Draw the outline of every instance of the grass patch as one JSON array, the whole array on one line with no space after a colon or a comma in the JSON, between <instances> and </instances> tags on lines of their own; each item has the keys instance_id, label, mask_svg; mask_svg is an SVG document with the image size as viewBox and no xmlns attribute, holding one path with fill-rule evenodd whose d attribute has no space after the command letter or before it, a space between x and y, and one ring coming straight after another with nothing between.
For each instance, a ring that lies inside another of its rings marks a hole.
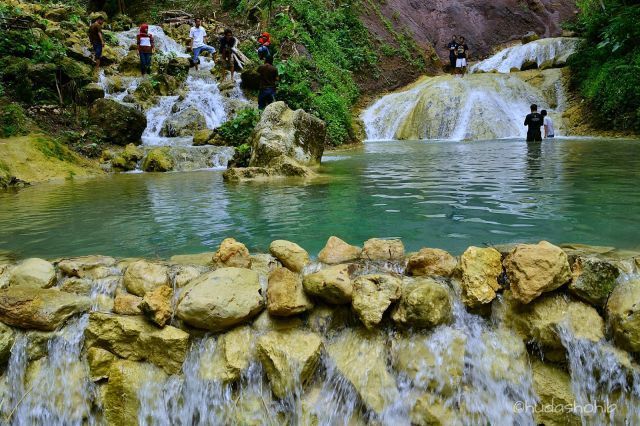
<instances>
[{"instance_id":1,"label":"grass patch","mask_svg":"<svg viewBox=\"0 0 640 426\"><path fill-rule=\"evenodd\" d=\"M37 137L34 141L35 147L41 152L49 159L56 159L64 162L75 163L77 162L77 158L67 147L57 140L49 139L42 137Z\"/></svg>"}]
</instances>

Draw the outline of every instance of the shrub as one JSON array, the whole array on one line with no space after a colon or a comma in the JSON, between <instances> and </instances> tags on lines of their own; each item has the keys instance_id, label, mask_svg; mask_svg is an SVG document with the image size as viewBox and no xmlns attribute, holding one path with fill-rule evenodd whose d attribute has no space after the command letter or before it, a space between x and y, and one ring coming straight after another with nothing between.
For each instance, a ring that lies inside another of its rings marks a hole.
<instances>
[{"instance_id":1,"label":"shrub","mask_svg":"<svg viewBox=\"0 0 640 426\"><path fill-rule=\"evenodd\" d=\"M259 114L257 110L249 108L240 111L235 118L226 122L216 129L217 136L228 145L238 147L246 143L251 135L259 120Z\"/></svg>"},{"instance_id":2,"label":"shrub","mask_svg":"<svg viewBox=\"0 0 640 426\"><path fill-rule=\"evenodd\" d=\"M21 106L15 103L10 103L6 104L0 104L0 137L5 138L18 135L26 134L28 130L28 119Z\"/></svg>"}]
</instances>

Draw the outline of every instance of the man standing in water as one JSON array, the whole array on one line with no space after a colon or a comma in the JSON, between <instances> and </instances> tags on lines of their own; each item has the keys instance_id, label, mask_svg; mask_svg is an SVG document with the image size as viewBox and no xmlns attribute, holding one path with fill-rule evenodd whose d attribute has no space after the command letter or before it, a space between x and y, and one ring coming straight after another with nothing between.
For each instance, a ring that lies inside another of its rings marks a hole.
<instances>
[{"instance_id":1,"label":"man standing in water","mask_svg":"<svg viewBox=\"0 0 640 426\"><path fill-rule=\"evenodd\" d=\"M527 142L542 142L541 128L544 122L543 117L540 113L536 112L538 108L536 104L532 104L530 108L532 112L526 116L524 124L526 126L528 126L527 138Z\"/></svg>"},{"instance_id":2,"label":"man standing in water","mask_svg":"<svg viewBox=\"0 0 640 426\"><path fill-rule=\"evenodd\" d=\"M98 71L100 67L103 49L105 45L103 34L102 30L104 22L104 17L98 16L94 22L89 29L89 39L93 49L95 57L95 61L96 71Z\"/></svg>"},{"instance_id":3,"label":"man standing in water","mask_svg":"<svg viewBox=\"0 0 640 426\"><path fill-rule=\"evenodd\" d=\"M200 18L196 18L194 27L191 28L189 37L190 39L190 47L193 53L193 61L196 71L199 69L199 56L203 51L208 52L212 55L215 51L215 48L207 45L206 42L207 33L205 29L201 26L202 22Z\"/></svg>"},{"instance_id":4,"label":"man standing in water","mask_svg":"<svg viewBox=\"0 0 640 426\"><path fill-rule=\"evenodd\" d=\"M546 138L554 138L555 136L554 126L553 121L548 115L547 111L542 109L541 114L543 118L544 134L545 139Z\"/></svg>"},{"instance_id":5,"label":"man standing in water","mask_svg":"<svg viewBox=\"0 0 640 426\"><path fill-rule=\"evenodd\" d=\"M459 42L456 49L456 69L462 76L466 73L468 53L468 47L465 41L465 37L460 37Z\"/></svg>"},{"instance_id":6,"label":"man standing in water","mask_svg":"<svg viewBox=\"0 0 640 426\"><path fill-rule=\"evenodd\" d=\"M457 40L457 36L453 35L451 40L447 46L447 47L449 51L449 56L452 73L452 74L455 73L456 67L456 53L458 46Z\"/></svg>"},{"instance_id":7,"label":"man standing in water","mask_svg":"<svg viewBox=\"0 0 640 426\"><path fill-rule=\"evenodd\" d=\"M261 52L260 59L264 59L264 64L259 67L257 71L260 76L260 88L258 100L259 110L264 110L267 106L275 101L276 89L277 81L279 77L277 68L273 67L273 58L271 55L267 56L265 52Z\"/></svg>"}]
</instances>

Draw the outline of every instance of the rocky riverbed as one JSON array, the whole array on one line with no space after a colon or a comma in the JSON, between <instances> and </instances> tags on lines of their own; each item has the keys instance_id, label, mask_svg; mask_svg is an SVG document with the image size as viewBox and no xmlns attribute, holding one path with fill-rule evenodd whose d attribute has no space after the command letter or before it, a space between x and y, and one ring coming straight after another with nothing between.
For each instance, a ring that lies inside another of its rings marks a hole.
<instances>
[{"instance_id":1,"label":"rocky riverbed","mask_svg":"<svg viewBox=\"0 0 640 426\"><path fill-rule=\"evenodd\" d=\"M640 346L640 254L582 245L558 247L546 242L496 247L469 247L459 258L439 249L428 248L406 254L401 240L370 239L360 248L333 236L315 259L293 241L272 241L268 254L252 254L241 242L226 238L215 253L175 256L166 260L122 259L100 256L49 260L0 258L0 360L2 364L3 423L19 424L359 424L370 421L385 424L562 424L639 422L640 370L635 362ZM590 404L604 409L594 412L579 411ZM572 409L542 410L558 403Z\"/></svg>"}]
</instances>

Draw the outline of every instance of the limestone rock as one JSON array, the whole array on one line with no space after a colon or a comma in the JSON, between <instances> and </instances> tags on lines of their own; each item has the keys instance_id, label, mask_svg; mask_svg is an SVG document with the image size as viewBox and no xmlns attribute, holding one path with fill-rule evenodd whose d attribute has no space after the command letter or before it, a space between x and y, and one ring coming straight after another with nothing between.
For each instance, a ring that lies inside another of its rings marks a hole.
<instances>
[{"instance_id":1,"label":"limestone rock","mask_svg":"<svg viewBox=\"0 0 640 426\"><path fill-rule=\"evenodd\" d=\"M172 158L168 147L161 147L159 148L154 148L149 151L144 158L142 164L142 169L146 172L167 172L173 170L175 165L173 158Z\"/></svg>"},{"instance_id":2,"label":"limestone rock","mask_svg":"<svg viewBox=\"0 0 640 426\"><path fill-rule=\"evenodd\" d=\"M359 325L359 321L354 315L349 306L345 305L321 305L315 307L309 314L307 318L307 326L313 331L322 335L326 335L330 333L344 328L350 326L354 327Z\"/></svg>"},{"instance_id":3,"label":"limestone rock","mask_svg":"<svg viewBox=\"0 0 640 426\"><path fill-rule=\"evenodd\" d=\"M145 317L120 316L94 312L90 316L89 323L85 331L85 348L99 347L126 359L134 361L148 361L158 366L169 374L174 374L180 371L189 346L189 335L185 332L170 325L160 329L146 321Z\"/></svg>"},{"instance_id":4,"label":"limestone rock","mask_svg":"<svg viewBox=\"0 0 640 426\"><path fill-rule=\"evenodd\" d=\"M215 253L209 252L202 253L189 255L176 255L172 256L169 260L172 264L185 265L194 265L206 267L212 266L212 258Z\"/></svg>"},{"instance_id":5,"label":"limestone rock","mask_svg":"<svg viewBox=\"0 0 640 426\"><path fill-rule=\"evenodd\" d=\"M90 379L95 382L105 379L109 377L109 371L113 362L117 360L117 357L110 352L101 348L96 347L92 347L87 350L87 360L90 372Z\"/></svg>"},{"instance_id":6,"label":"limestone rock","mask_svg":"<svg viewBox=\"0 0 640 426\"><path fill-rule=\"evenodd\" d=\"M461 385L464 372L466 344L467 340L465 333L446 327L438 330L429 336L418 335L408 336L400 336L392 341L391 350L392 364L395 370L405 375L418 388L439 393L446 396L451 396Z\"/></svg>"},{"instance_id":7,"label":"limestone rock","mask_svg":"<svg viewBox=\"0 0 640 426\"><path fill-rule=\"evenodd\" d=\"M252 270L237 268L222 268L198 277L185 287L176 310L176 316L193 327L215 331L222 331L241 323L249 320L259 313L264 307L264 300L258 274Z\"/></svg>"},{"instance_id":8,"label":"limestone rock","mask_svg":"<svg viewBox=\"0 0 640 426\"><path fill-rule=\"evenodd\" d=\"M321 269L320 271L305 276L303 281L304 289L308 294L321 299L327 303L334 304L347 304L351 303L353 291L353 285L351 279L352 274L355 270L355 265L351 264L337 265Z\"/></svg>"},{"instance_id":9,"label":"limestone rock","mask_svg":"<svg viewBox=\"0 0 640 426\"><path fill-rule=\"evenodd\" d=\"M359 247L350 245L336 236L331 236L328 240L325 246L319 253L318 258L320 262L327 264L339 264L357 260L360 256L363 250Z\"/></svg>"},{"instance_id":10,"label":"limestone rock","mask_svg":"<svg viewBox=\"0 0 640 426\"><path fill-rule=\"evenodd\" d=\"M55 289L43 289L18 286L0 290L0 321L21 328L51 331L56 329L72 316L89 310L91 306L91 300L86 297L59 291Z\"/></svg>"},{"instance_id":11,"label":"limestone rock","mask_svg":"<svg viewBox=\"0 0 640 426\"><path fill-rule=\"evenodd\" d=\"M269 254L257 254L252 256L251 257L251 269L257 273L262 276L267 276L276 269L282 266L278 260L274 257Z\"/></svg>"},{"instance_id":12,"label":"limestone rock","mask_svg":"<svg viewBox=\"0 0 640 426\"><path fill-rule=\"evenodd\" d=\"M262 114L261 118L254 131L251 142L252 152L249 167L268 167L272 165L273 160L279 157L288 157L305 166L316 165L320 163L324 149L326 131L324 122L316 117L301 110L291 111L284 102L275 102L267 107Z\"/></svg>"},{"instance_id":13,"label":"limestone rock","mask_svg":"<svg viewBox=\"0 0 640 426\"><path fill-rule=\"evenodd\" d=\"M223 240L218 250L213 257L213 263L218 266L223 267L251 268L251 258L248 250L245 245L232 238L228 238Z\"/></svg>"},{"instance_id":14,"label":"limestone rock","mask_svg":"<svg viewBox=\"0 0 640 426\"><path fill-rule=\"evenodd\" d=\"M105 139L114 144L124 146L129 143L140 144L142 134L147 126L147 117L135 108L118 102L111 99L97 99L91 106L89 112L89 123L100 128L105 135Z\"/></svg>"},{"instance_id":15,"label":"limestone rock","mask_svg":"<svg viewBox=\"0 0 640 426\"><path fill-rule=\"evenodd\" d=\"M543 424L549 426L563 426L582 425L580 417L572 413L568 410L562 410L544 409L545 407L563 406L568 405L572 406L576 404L575 396L572 390L571 379L568 373L553 364L545 364L535 359L532 364L534 382L533 383L535 391L540 400L535 415L535 420L537 424Z\"/></svg>"},{"instance_id":16,"label":"limestone rock","mask_svg":"<svg viewBox=\"0 0 640 426\"><path fill-rule=\"evenodd\" d=\"M417 278L419 279L406 280L402 290L402 296L392 313L392 318L396 324L406 327L425 328L430 328L443 324L451 322L453 318L452 309L452 302L449 290L445 285L431 278Z\"/></svg>"},{"instance_id":17,"label":"limestone rock","mask_svg":"<svg viewBox=\"0 0 640 426\"><path fill-rule=\"evenodd\" d=\"M65 275L69 277L73 277L95 279L100 279L114 274L113 268L116 263L115 258L104 256L86 256L61 260L57 265L60 271Z\"/></svg>"},{"instance_id":18,"label":"limestone rock","mask_svg":"<svg viewBox=\"0 0 640 426\"><path fill-rule=\"evenodd\" d=\"M210 129L204 129L198 131L194 134L193 141L193 145L196 146L202 146L208 144L210 140L214 137L214 131Z\"/></svg>"},{"instance_id":19,"label":"limestone rock","mask_svg":"<svg viewBox=\"0 0 640 426\"><path fill-rule=\"evenodd\" d=\"M195 266L183 265L174 268L174 282L176 288L181 288L185 287L188 283L195 279L207 271L207 268Z\"/></svg>"},{"instance_id":20,"label":"limestone rock","mask_svg":"<svg viewBox=\"0 0 640 426\"><path fill-rule=\"evenodd\" d=\"M193 136L197 131L207 129L207 124L204 115L194 107L188 107L177 114L166 119L160 133L161 136L170 137L178 137Z\"/></svg>"},{"instance_id":21,"label":"limestone rock","mask_svg":"<svg viewBox=\"0 0 640 426\"><path fill-rule=\"evenodd\" d=\"M104 89L100 84L96 83L90 83L82 88L80 91L80 98L84 105L89 105L98 99L101 99L105 97L105 93Z\"/></svg>"},{"instance_id":22,"label":"limestone rock","mask_svg":"<svg viewBox=\"0 0 640 426\"><path fill-rule=\"evenodd\" d=\"M381 322L384 313L390 305L401 297L402 293L402 282L400 279L390 275L373 274L371 275L363 275L354 280L354 287L352 304L353 308L364 325L369 329L373 328Z\"/></svg>"},{"instance_id":23,"label":"limestone rock","mask_svg":"<svg viewBox=\"0 0 640 426\"><path fill-rule=\"evenodd\" d=\"M158 326L163 327L168 323L172 315L172 303L173 291L171 287L165 286L161 286L153 290L146 292L139 307L142 312Z\"/></svg>"},{"instance_id":24,"label":"limestone rock","mask_svg":"<svg viewBox=\"0 0 640 426\"><path fill-rule=\"evenodd\" d=\"M254 338L255 334L251 328L247 326L242 326L234 329L224 334L220 335L215 343L215 350L208 350L203 353L200 363L199 374L201 379L224 383L230 383L239 380L241 376L249 367L250 363L255 357L255 345Z\"/></svg>"},{"instance_id":25,"label":"limestone rock","mask_svg":"<svg viewBox=\"0 0 640 426\"><path fill-rule=\"evenodd\" d=\"M139 163L144 157L144 153L142 149L133 144L127 144L122 152L111 159L111 164L114 169L120 171L131 171L136 169Z\"/></svg>"},{"instance_id":26,"label":"limestone rock","mask_svg":"<svg viewBox=\"0 0 640 426\"><path fill-rule=\"evenodd\" d=\"M535 245L529 244L518 245L504 260L504 267L515 299L523 303L529 303L543 293L554 290L569 282L571 278L571 272L566 254L562 249L547 242L543 241Z\"/></svg>"},{"instance_id":27,"label":"limestone rock","mask_svg":"<svg viewBox=\"0 0 640 426\"><path fill-rule=\"evenodd\" d=\"M482 336L483 346L473 350L482 350L482 359L486 360L484 367L487 373L496 381L508 382L516 384L522 382L523 377L527 377L530 373L530 365L526 347L523 341L516 333L511 330L502 327L496 330L484 332Z\"/></svg>"},{"instance_id":28,"label":"limestone rock","mask_svg":"<svg viewBox=\"0 0 640 426\"><path fill-rule=\"evenodd\" d=\"M125 271L123 284L128 291L133 294L142 297L144 296L146 292L151 291L161 286L171 286L171 282L169 277L168 268L164 265L143 260L139 260L130 264Z\"/></svg>"},{"instance_id":29,"label":"limestone rock","mask_svg":"<svg viewBox=\"0 0 640 426\"><path fill-rule=\"evenodd\" d=\"M617 284L617 279L620 273L617 267L608 262L588 257L577 257L572 266L572 280L569 286L569 291L573 294L591 304L598 307L603 307L606 303L609 296Z\"/></svg>"},{"instance_id":30,"label":"limestone rock","mask_svg":"<svg viewBox=\"0 0 640 426\"><path fill-rule=\"evenodd\" d=\"M117 292L115 297L114 302L113 312L117 314L124 315L139 315L143 313L139 307L143 300L141 297L122 292Z\"/></svg>"},{"instance_id":31,"label":"limestone rock","mask_svg":"<svg viewBox=\"0 0 640 426\"><path fill-rule=\"evenodd\" d=\"M298 330L291 330L287 331L273 331L259 338L257 344L257 353L269 380L272 389L275 396L281 399L292 393L296 388L304 386L313 375L319 362L322 348L322 340L315 334Z\"/></svg>"},{"instance_id":32,"label":"limestone rock","mask_svg":"<svg viewBox=\"0 0 640 426\"><path fill-rule=\"evenodd\" d=\"M300 329L303 325L303 321L298 317L277 317L271 316L267 309L257 316L257 317L253 323L253 328L259 332L264 332L276 330L282 331L283 330Z\"/></svg>"},{"instance_id":33,"label":"limestone rock","mask_svg":"<svg viewBox=\"0 0 640 426\"><path fill-rule=\"evenodd\" d=\"M138 414L141 404L140 395L142 388L155 390L155 395L144 395L154 400L162 399L161 385L167 378L165 373L152 365L124 360L120 360L113 363L109 371L109 379L104 393L103 404L104 413L108 424L123 426L138 426ZM157 386L149 386L153 383Z\"/></svg>"},{"instance_id":34,"label":"limestone rock","mask_svg":"<svg viewBox=\"0 0 640 426\"><path fill-rule=\"evenodd\" d=\"M293 316L304 312L313 308L313 304L304 292L302 281L302 277L286 268L278 268L270 274L268 283L267 294L267 308L270 314L274 316Z\"/></svg>"},{"instance_id":35,"label":"limestone rock","mask_svg":"<svg viewBox=\"0 0 640 426\"><path fill-rule=\"evenodd\" d=\"M366 241L361 255L362 259L373 261L398 261L404 259L404 246L401 240L389 240L373 238Z\"/></svg>"},{"instance_id":36,"label":"limestone rock","mask_svg":"<svg viewBox=\"0 0 640 426\"><path fill-rule=\"evenodd\" d=\"M457 260L447 252L441 249L423 248L419 252L412 255L408 258L408 262L406 270L407 274L413 276L429 276L433 275L447 277L451 276L455 270L457 265Z\"/></svg>"},{"instance_id":37,"label":"limestone rock","mask_svg":"<svg viewBox=\"0 0 640 426\"><path fill-rule=\"evenodd\" d=\"M617 345L631 352L640 352L640 280L631 280L618 285L613 291L610 296L606 306L607 319Z\"/></svg>"},{"instance_id":38,"label":"limestone rock","mask_svg":"<svg viewBox=\"0 0 640 426\"><path fill-rule=\"evenodd\" d=\"M15 334L14 330L10 327L0 322L0 365L4 365L5 361L6 363L10 357L12 348L15 340Z\"/></svg>"},{"instance_id":39,"label":"limestone rock","mask_svg":"<svg viewBox=\"0 0 640 426\"><path fill-rule=\"evenodd\" d=\"M457 411L446 405L438 396L431 394L425 394L417 399L410 413L411 424L418 426L460 426L466 423L460 417Z\"/></svg>"},{"instance_id":40,"label":"limestone rock","mask_svg":"<svg viewBox=\"0 0 640 426\"><path fill-rule=\"evenodd\" d=\"M506 291L502 303L498 310L498 316L502 318L503 324L517 333L527 342L535 342L543 348L548 349L564 350L560 336L561 327L566 327L568 332L576 338L589 340L593 342L597 342L604 338L604 322L594 308L582 302L571 299L565 295L557 294L545 295L532 303L525 305L520 303L512 296L511 291Z\"/></svg>"},{"instance_id":41,"label":"limestone rock","mask_svg":"<svg viewBox=\"0 0 640 426\"><path fill-rule=\"evenodd\" d=\"M399 398L395 377L388 370L386 344L383 337L380 333L370 332L358 329L346 329L327 345L329 368L330 373L337 374L350 382L366 407L379 415Z\"/></svg>"},{"instance_id":42,"label":"limestone rock","mask_svg":"<svg viewBox=\"0 0 640 426\"><path fill-rule=\"evenodd\" d=\"M498 278L502 273L501 255L498 251L492 248L480 248L471 246L467 249L460 258L460 266L462 293L462 299L466 306L473 308L489 303L496 297L496 293L500 288Z\"/></svg>"},{"instance_id":43,"label":"limestone rock","mask_svg":"<svg viewBox=\"0 0 640 426\"><path fill-rule=\"evenodd\" d=\"M275 240L270 245L269 250L272 255L277 259L287 268L294 272L302 272L306 264L309 263L309 255L304 249L295 243L283 240Z\"/></svg>"},{"instance_id":44,"label":"limestone rock","mask_svg":"<svg viewBox=\"0 0 640 426\"><path fill-rule=\"evenodd\" d=\"M16 286L38 288L48 288L54 285L56 276L54 266L50 263L42 259L34 258L30 258L21 262L10 271L9 282L9 286Z\"/></svg>"}]
</instances>

